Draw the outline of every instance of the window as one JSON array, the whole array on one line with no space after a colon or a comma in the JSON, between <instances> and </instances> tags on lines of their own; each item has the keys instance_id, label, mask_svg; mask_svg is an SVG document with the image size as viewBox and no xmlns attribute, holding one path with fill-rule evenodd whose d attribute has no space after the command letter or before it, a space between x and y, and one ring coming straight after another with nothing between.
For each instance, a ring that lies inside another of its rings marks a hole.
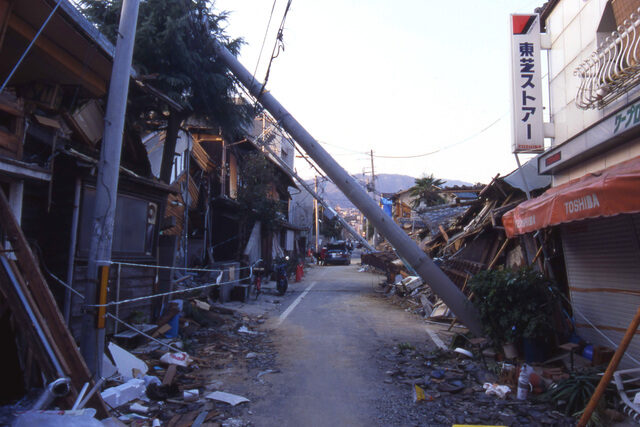
<instances>
[{"instance_id":1,"label":"window","mask_svg":"<svg viewBox=\"0 0 640 427\"><path fill-rule=\"evenodd\" d=\"M118 194L112 247L112 255L145 256L151 256L153 251L153 243L157 212L157 204L131 196ZM91 236L91 225L95 200L95 188L85 188L82 201L79 243L78 248L80 256L88 256Z\"/></svg>"}]
</instances>

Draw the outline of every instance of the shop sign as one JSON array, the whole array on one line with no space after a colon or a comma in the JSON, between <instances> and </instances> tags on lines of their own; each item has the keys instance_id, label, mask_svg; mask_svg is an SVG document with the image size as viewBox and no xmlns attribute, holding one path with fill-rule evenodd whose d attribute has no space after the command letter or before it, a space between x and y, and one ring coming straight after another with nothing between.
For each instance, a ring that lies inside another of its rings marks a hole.
<instances>
[{"instance_id":1,"label":"shop sign","mask_svg":"<svg viewBox=\"0 0 640 427\"><path fill-rule=\"evenodd\" d=\"M517 153L536 153L544 151L544 141L541 68L540 53L540 29L539 18L537 14L530 15L512 14L511 19L511 41L512 113L512 152Z\"/></svg>"}]
</instances>

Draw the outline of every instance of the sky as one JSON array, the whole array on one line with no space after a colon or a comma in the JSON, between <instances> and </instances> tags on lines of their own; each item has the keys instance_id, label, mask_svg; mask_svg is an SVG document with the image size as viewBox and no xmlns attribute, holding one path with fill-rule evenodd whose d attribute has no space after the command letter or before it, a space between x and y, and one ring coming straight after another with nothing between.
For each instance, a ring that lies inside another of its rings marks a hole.
<instances>
[{"instance_id":1,"label":"sky","mask_svg":"<svg viewBox=\"0 0 640 427\"><path fill-rule=\"evenodd\" d=\"M376 173L393 173L418 177L432 174L438 178L487 183L498 173L504 175L516 168L515 156L511 153L509 51L509 13L530 13L543 4L544 0L461 0L454 2L426 0L332 0L314 1L292 0L283 31L284 48L272 62L267 89L323 146L350 173L371 173L371 149ZM225 32L232 37L242 37L245 43L238 59L263 82L287 0L276 0L269 33L264 34L274 2L270 0L215 0L214 8L230 12ZM315 174L300 157L295 165L299 175L309 179ZM393 156L418 157L397 159Z\"/></svg>"}]
</instances>

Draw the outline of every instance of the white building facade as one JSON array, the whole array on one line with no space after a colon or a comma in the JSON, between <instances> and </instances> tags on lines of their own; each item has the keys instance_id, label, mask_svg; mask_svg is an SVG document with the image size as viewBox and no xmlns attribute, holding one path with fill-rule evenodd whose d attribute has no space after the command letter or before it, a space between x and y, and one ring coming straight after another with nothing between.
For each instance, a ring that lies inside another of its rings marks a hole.
<instances>
[{"instance_id":1,"label":"white building facade","mask_svg":"<svg viewBox=\"0 0 640 427\"><path fill-rule=\"evenodd\" d=\"M550 113L554 137L550 147L537 157L539 174L552 176L552 188L540 197L524 203L504 216L503 221L508 235L513 236L554 228L560 235L566 268L569 292L577 334L595 346L600 345L615 349L640 306L640 6L640 0L557 0L548 2L539 10L541 26L548 54ZM638 367L640 363L640 339L634 338L621 363L621 367Z\"/></svg>"}]
</instances>

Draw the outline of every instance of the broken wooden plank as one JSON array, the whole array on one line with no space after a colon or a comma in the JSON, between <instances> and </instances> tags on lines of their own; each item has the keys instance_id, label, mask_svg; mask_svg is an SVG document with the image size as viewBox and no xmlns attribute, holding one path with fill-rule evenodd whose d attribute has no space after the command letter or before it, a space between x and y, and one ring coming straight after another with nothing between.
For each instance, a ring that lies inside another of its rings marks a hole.
<instances>
[{"instance_id":1,"label":"broken wooden plank","mask_svg":"<svg viewBox=\"0 0 640 427\"><path fill-rule=\"evenodd\" d=\"M487 268L487 270L491 270L494 266L497 261L506 248L511 239L506 239L505 241L491 262Z\"/></svg>"},{"instance_id":2,"label":"broken wooden plank","mask_svg":"<svg viewBox=\"0 0 640 427\"><path fill-rule=\"evenodd\" d=\"M173 381L177 371L177 365L171 364L167 369L164 377L162 383L164 385L168 385L172 384Z\"/></svg>"},{"instance_id":3,"label":"broken wooden plank","mask_svg":"<svg viewBox=\"0 0 640 427\"><path fill-rule=\"evenodd\" d=\"M69 369L68 374L76 394L85 383L91 381L91 374L77 347L76 343L66 325L63 317L26 239L13 213L3 190L0 190L0 225L5 232L12 247L17 260L17 264L36 305L34 306L46 321L54 341L59 352L58 356L60 360L64 360ZM108 416L108 411L99 394L95 393L90 403L98 412L98 416L102 418Z\"/></svg>"},{"instance_id":4,"label":"broken wooden plank","mask_svg":"<svg viewBox=\"0 0 640 427\"><path fill-rule=\"evenodd\" d=\"M167 323L165 323L165 324L157 328L151 335L154 338L169 331L172 327Z\"/></svg>"},{"instance_id":5,"label":"broken wooden plank","mask_svg":"<svg viewBox=\"0 0 640 427\"><path fill-rule=\"evenodd\" d=\"M440 232L447 243L449 241L449 237L444 228L441 224L439 225L438 226Z\"/></svg>"},{"instance_id":6,"label":"broken wooden plank","mask_svg":"<svg viewBox=\"0 0 640 427\"><path fill-rule=\"evenodd\" d=\"M10 323L12 332L17 336L20 335L21 340L16 341L19 356L26 353L26 358L23 369L25 378L24 379L25 385L31 386L30 380L31 380L34 358L39 370L37 377L44 375L47 378L55 378L57 375L49 358L43 348L42 344L38 338L27 313L24 309L16 292L9 284L9 279L4 270L0 269L0 292L11 307L11 312ZM20 345L18 341L23 341L25 345Z\"/></svg>"}]
</instances>

